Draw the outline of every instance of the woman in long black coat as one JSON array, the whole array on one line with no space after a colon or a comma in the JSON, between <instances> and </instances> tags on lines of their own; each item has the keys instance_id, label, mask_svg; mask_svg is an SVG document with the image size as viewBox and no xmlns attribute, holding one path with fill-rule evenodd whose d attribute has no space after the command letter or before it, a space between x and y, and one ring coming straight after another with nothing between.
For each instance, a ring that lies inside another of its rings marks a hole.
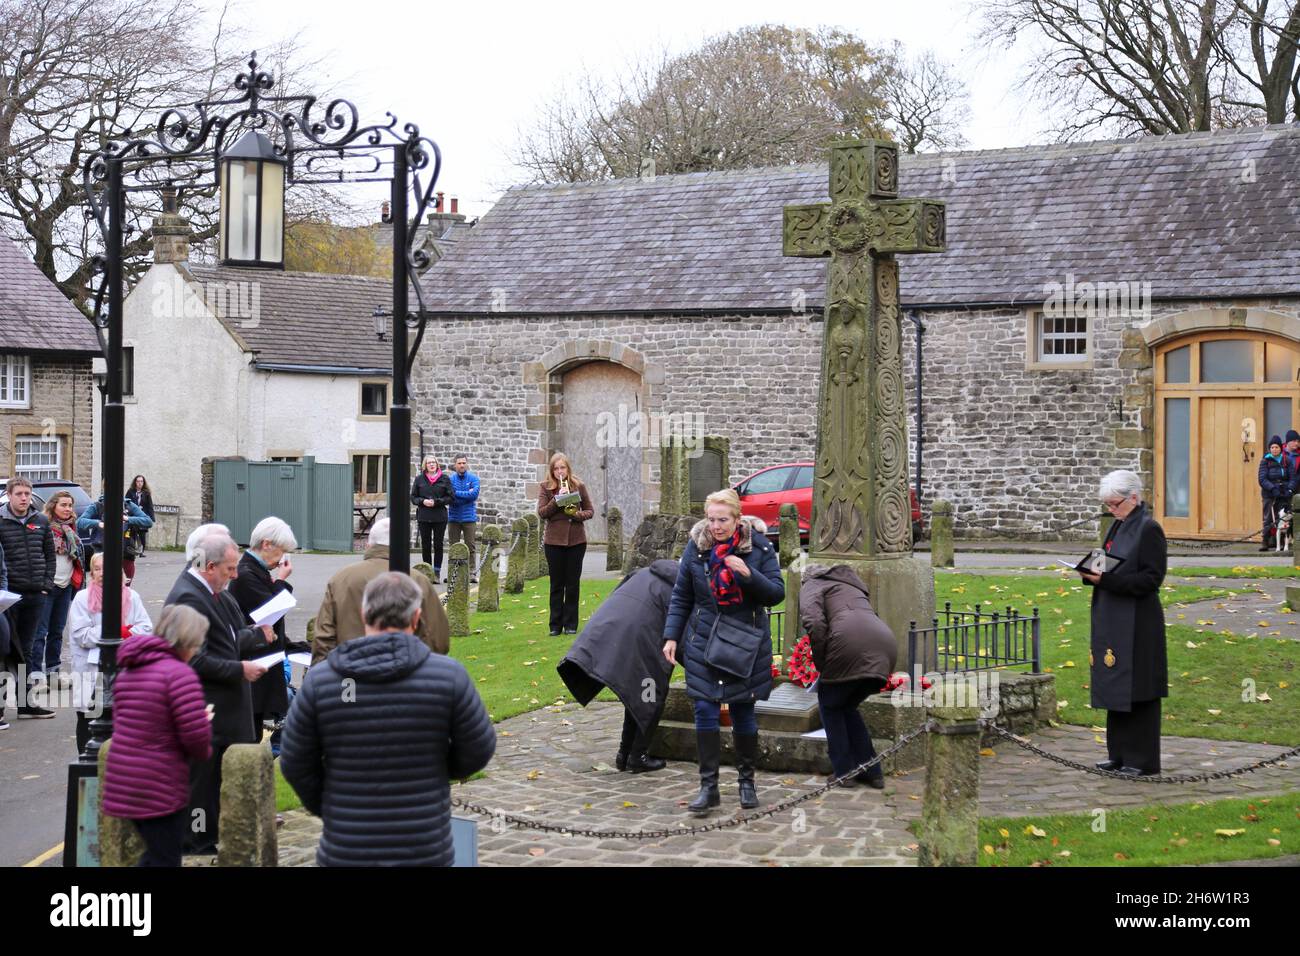
<instances>
[{"instance_id":1,"label":"woman in long black coat","mask_svg":"<svg viewBox=\"0 0 1300 956\"><path fill-rule=\"evenodd\" d=\"M1167 656L1164 615L1159 593L1168 565L1165 534L1141 500L1141 480L1131 471L1114 471L1101 480L1100 497L1115 519L1103 544L1108 555L1125 559L1114 570L1100 574L1083 574L1083 581L1094 586L1091 611L1090 689L1092 707L1107 709L1107 760L1097 764L1098 768L1136 776L1160 773L1160 742L1161 698L1168 696Z\"/></svg>"},{"instance_id":2,"label":"woman in long black coat","mask_svg":"<svg viewBox=\"0 0 1300 956\"><path fill-rule=\"evenodd\" d=\"M126 496L130 500L134 502L147 516L151 522L156 522L151 490L144 475L135 475ZM140 541L141 555L147 548L147 530L137 532Z\"/></svg>"},{"instance_id":3,"label":"woman in long black coat","mask_svg":"<svg viewBox=\"0 0 1300 956\"><path fill-rule=\"evenodd\" d=\"M287 553L297 548L296 538L286 522L270 516L257 524L250 536L250 545L239 561L237 577L227 586L246 618L280 592L294 590L287 580L292 572L292 564ZM288 712L289 704L285 671L282 664L275 664L253 683L251 690L254 728L260 738L264 719L271 716L283 717ZM276 641L259 650L259 654L287 653L311 650L306 643L288 641L284 617L273 626Z\"/></svg>"},{"instance_id":4,"label":"woman in long black coat","mask_svg":"<svg viewBox=\"0 0 1300 956\"><path fill-rule=\"evenodd\" d=\"M647 747L666 701L672 668L662 656L662 641L669 603L678 573L677 561L660 560L624 578L605 601L597 608L556 669L578 703L585 706L606 686L615 693L625 708L622 736L616 760L617 770L636 773L664 769L664 760L647 755ZM653 681L653 697L647 701L646 679Z\"/></svg>"},{"instance_id":5,"label":"woman in long black coat","mask_svg":"<svg viewBox=\"0 0 1300 956\"><path fill-rule=\"evenodd\" d=\"M705 505L706 517L695 525L681 560L664 633L664 656L674 664L680 659L685 671L688 694L694 701L701 784L699 793L687 809L700 816L720 804L718 773L721 758L720 709L724 702L730 707L736 753L740 804L745 810L758 806L754 775L758 749L758 736L754 704L769 697L772 688L770 628L766 609L780 603L785 597L784 582L775 550L763 533L766 526L758 519L741 516L739 498L731 488L708 495ZM706 660L707 646L719 613L735 617L735 621L757 626L762 638L748 677L738 677L709 665Z\"/></svg>"}]
</instances>

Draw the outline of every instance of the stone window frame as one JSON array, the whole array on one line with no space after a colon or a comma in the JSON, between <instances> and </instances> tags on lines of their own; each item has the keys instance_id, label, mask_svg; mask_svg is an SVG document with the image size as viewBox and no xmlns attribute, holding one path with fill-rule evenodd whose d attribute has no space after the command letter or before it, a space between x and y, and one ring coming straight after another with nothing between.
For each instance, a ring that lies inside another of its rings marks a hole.
<instances>
[{"instance_id":1,"label":"stone window frame","mask_svg":"<svg viewBox=\"0 0 1300 956\"><path fill-rule=\"evenodd\" d=\"M382 459L389 458L388 472L391 479L392 462L389 449L349 449L348 454L348 464L352 467L355 475L355 459L359 457L380 456L382 469ZM354 500L363 500L369 502L375 502L379 499L388 497L387 484L382 475L379 484L381 490L374 492L363 491L359 492L354 490L353 495Z\"/></svg>"},{"instance_id":2,"label":"stone window frame","mask_svg":"<svg viewBox=\"0 0 1300 956\"><path fill-rule=\"evenodd\" d=\"M540 433L541 440L528 451L528 462L535 467L534 479L525 481L524 494L526 501L533 502L537 498L551 452L561 445L560 418L563 412L563 375L576 367L593 362L605 361L620 365L636 373L641 378L641 408L648 414L659 411L663 405L667 368L659 363L648 361L640 351L622 343L606 339L575 338L557 344L536 361L524 363L522 370L523 383L527 392L525 426L529 431ZM660 486L657 477L660 447L642 447L642 514L646 515L658 512Z\"/></svg>"},{"instance_id":3,"label":"stone window frame","mask_svg":"<svg viewBox=\"0 0 1300 956\"><path fill-rule=\"evenodd\" d=\"M122 404L139 404L134 391L134 387L136 376L136 346L133 340L123 339L123 356L122 369L123 373ZM126 388L130 383L130 391ZM128 381L128 371L130 376Z\"/></svg>"},{"instance_id":4,"label":"stone window frame","mask_svg":"<svg viewBox=\"0 0 1300 956\"><path fill-rule=\"evenodd\" d=\"M0 354L0 362L5 363L7 368L6 383L12 383L15 366L21 363L23 378L23 400L16 400L10 398L8 394L0 394L0 408L7 409L21 409L28 410L32 408L32 364L30 355L22 353Z\"/></svg>"},{"instance_id":5,"label":"stone window frame","mask_svg":"<svg viewBox=\"0 0 1300 956\"><path fill-rule=\"evenodd\" d=\"M357 420L364 422L384 422L390 419L392 394L391 381L386 379L361 379L358 383L358 411ZM365 414L364 409L364 395L366 387L380 385L384 386L385 406L385 413L381 415Z\"/></svg>"},{"instance_id":6,"label":"stone window frame","mask_svg":"<svg viewBox=\"0 0 1300 956\"><path fill-rule=\"evenodd\" d=\"M30 480L61 480L65 478L65 466L68 457L65 451L66 436L57 432L52 435L43 433L19 432L13 435L13 451L12 472L14 476L26 477ZM47 476L33 477L34 472L45 472L50 469L36 469L29 467L25 470L19 467L19 447L21 442L36 442L46 444L53 444L55 452L54 474L53 479Z\"/></svg>"},{"instance_id":7,"label":"stone window frame","mask_svg":"<svg viewBox=\"0 0 1300 956\"><path fill-rule=\"evenodd\" d=\"M1027 371L1090 370L1094 368L1094 337L1097 316L1087 316L1086 345L1086 352L1084 356L1064 359L1054 358L1043 358L1040 354L1040 321L1044 316L1044 310L1041 306L1025 309L1026 337L1026 358L1025 367Z\"/></svg>"}]
</instances>

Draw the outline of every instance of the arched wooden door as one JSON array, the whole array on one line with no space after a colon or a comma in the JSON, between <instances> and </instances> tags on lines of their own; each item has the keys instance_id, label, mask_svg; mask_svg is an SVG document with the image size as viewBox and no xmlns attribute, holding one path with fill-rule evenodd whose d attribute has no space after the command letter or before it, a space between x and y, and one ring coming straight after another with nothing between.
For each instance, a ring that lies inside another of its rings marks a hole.
<instances>
[{"instance_id":1,"label":"arched wooden door","mask_svg":"<svg viewBox=\"0 0 1300 956\"><path fill-rule=\"evenodd\" d=\"M1218 331L1178 338L1158 347L1155 356L1155 514L1169 535L1211 539L1238 538L1261 529L1261 499L1256 473L1270 437L1300 426L1300 388L1297 384L1300 344L1261 333Z\"/></svg>"}]
</instances>

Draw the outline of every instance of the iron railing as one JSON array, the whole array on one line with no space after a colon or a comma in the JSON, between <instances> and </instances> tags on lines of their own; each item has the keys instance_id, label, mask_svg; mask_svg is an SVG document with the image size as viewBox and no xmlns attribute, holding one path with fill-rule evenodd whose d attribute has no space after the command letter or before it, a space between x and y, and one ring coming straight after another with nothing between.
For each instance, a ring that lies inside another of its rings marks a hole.
<instances>
[{"instance_id":1,"label":"iron railing","mask_svg":"<svg viewBox=\"0 0 1300 956\"><path fill-rule=\"evenodd\" d=\"M935 617L930 627L918 628L915 621L910 623L908 634L909 660L914 671L919 667L922 672L958 672L988 670L1008 666L1031 665L1033 674L1041 673L1040 620L1036 606L1028 617L1007 606L1004 612L985 613L979 605L973 612L953 611L950 602L946 602L941 617Z\"/></svg>"}]
</instances>

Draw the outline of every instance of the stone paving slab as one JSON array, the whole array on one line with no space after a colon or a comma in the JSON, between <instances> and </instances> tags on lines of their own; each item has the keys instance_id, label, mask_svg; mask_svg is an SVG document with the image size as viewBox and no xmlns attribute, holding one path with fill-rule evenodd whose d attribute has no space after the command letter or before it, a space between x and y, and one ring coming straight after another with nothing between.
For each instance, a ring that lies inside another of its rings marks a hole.
<instances>
[{"instance_id":1,"label":"stone paving slab","mask_svg":"<svg viewBox=\"0 0 1300 956\"><path fill-rule=\"evenodd\" d=\"M906 827L920 816L924 770L888 777L885 791L856 787L835 789L796 808L729 830L647 841L583 838L510 829L493 830L490 821L480 820L479 863L485 866L915 865L916 838ZM485 778L454 787L452 796L553 824L596 829L655 829L692 825L684 805L699 788L696 765L674 761L663 771L646 774L617 773L612 766L622 719L621 706L598 701L585 710L571 703L516 717L498 724L498 751ZM1265 795L1300 789L1300 763L1231 780L1180 786L1131 783L1082 774L1001 742L981 762L980 812L986 816L1087 812L1095 808ZM1165 772L1188 773L1242 766L1286 749L1267 745L1166 737L1163 743ZM281 866L313 865L320 822L302 811L293 811L279 831ZM1039 746L1087 764L1103 758L1104 749L1087 727L1063 726L1042 730L1031 739ZM824 777L759 773L757 780L761 804L768 806L822 785ZM703 822L713 822L739 815L734 769L722 768L722 808Z\"/></svg>"}]
</instances>

